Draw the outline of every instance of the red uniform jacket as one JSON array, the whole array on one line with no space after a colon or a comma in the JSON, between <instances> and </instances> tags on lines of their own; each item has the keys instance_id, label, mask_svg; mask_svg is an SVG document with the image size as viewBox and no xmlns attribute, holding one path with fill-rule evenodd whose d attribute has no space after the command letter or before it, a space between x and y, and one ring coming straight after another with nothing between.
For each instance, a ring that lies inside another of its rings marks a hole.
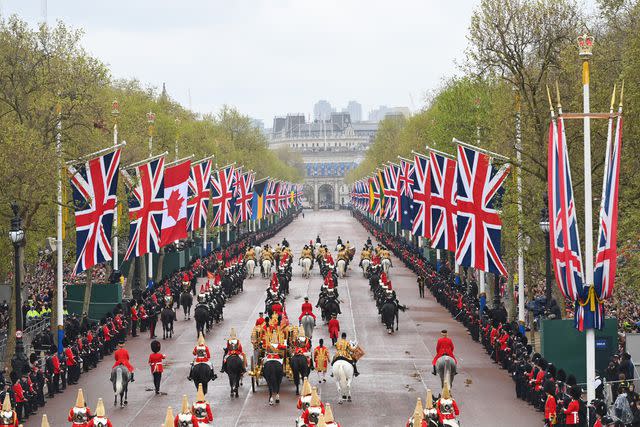
<instances>
[{"instance_id":1,"label":"red uniform jacket","mask_svg":"<svg viewBox=\"0 0 640 427\"><path fill-rule=\"evenodd\" d=\"M579 420L579 402L576 400L571 400L568 406L564 411L566 417L565 424L568 425L574 425L578 424Z\"/></svg>"},{"instance_id":2,"label":"red uniform jacket","mask_svg":"<svg viewBox=\"0 0 640 427\"><path fill-rule=\"evenodd\" d=\"M132 365L130 364L129 359L129 354L127 350L123 348L119 348L121 349L116 350L114 354L115 362L112 368L114 368L118 366L119 365L123 365L128 369L130 373L133 373L134 369Z\"/></svg>"},{"instance_id":3,"label":"red uniform jacket","mask_svg":"<svg viewBox=\"0 0 640 427\"><path fill-rule=\"evenodd\" d=\"M311 408L307 408L302 414L302 418L304 422L304 424L309 425L310 425L310 422L309 417L310 413L309 409ZM323 403L321 403L321 414L325 415L325 408Z\"/></svg>"},{"instance_id":4,"label":"red uniform jacket","mask_svg":"<svg viewBox=\"0 0 640 427\"><path fill-rule=\"evenodd\" d=\"M208 423L208 424L212 423L214 419L213 416L211 408L209 403L205 402L195 402L192 408L192 411L194 415L199 422ZM201 418L196 415L196 411L203 406L206 408L206 416Z\"/></svg>"},{"instance_id":5,"label":"red uniform jacket","mask_svg":"<svg viewBox=\"0 0 640 427\"><path fill-rule=\"evenodd\" d=\"M439 357L447 355L453 358L456 363L458 363L454 355L454 345L451 339L445 336L442 337L437 340L436 350L436 354L432 363L434 367Z\"/></svg>"},{"instance_id":6,"label":"red uniform jacket","mask_svg":"<svg viewBox=\"0 0 640 427\"><path fill-rule=\"evenodd\" d=\"M442 413L440 407L441 401L439 398L436 404L436 409L439 419L441 423L446 419L455 419L455 417L459 416L459 409L455 400L451 399L452 401L453 410L454 410L453 414L449 413Z\"/></svg>"},{"instance_id":7,"label":"red uniform jacket","mask_svg":"<svg viewBox=\"0 0 640 427\"><path fill-rule=\"evenodd\" d=\"M132 321L136 321L139 320L138 314L136 309L135 307L131 307L131 315Z\"/></svg>"},{"instance_id":8,"label":"red uniform jacket","mask_svg":"<svg viewBox=\"0 0 640 427\"><path fill-rule=\"evenodd\" d=\"M328 325L329 333L330 338L336 338L336 340L339 336L340 329L340 325L338 319L333 319L333 318L329 321Z\"/></svg>"},{"instance_id":9,"label":"red uniform jacket","mask_svg":"<svg viewBox=\"0 0 640 427\"><path fill-rule=\"evenodd\" d=\"M265 323L265 319L261 317L257 319L255 323L255 326L257 326L261 325Z\"/></svg>"},{"instance_id":10,"label":"red uniform jacket","mask_svg":"<svg viewBox=\"0 0 640 427\"><path fill-rule=\"evenodd\" d=\"M82 423L80 422L74 422L74 412L72 407L69 412L68 421L72 423L72 427L88 427L89 425L89 421L91 418L91 414L90 409L89 407L85 407L86 411L86 414L87 422Z\"/></svg>"},{"instance_id":11,"label":"red uniform jacket","mask_svg":"<svg viewBox=\"0 0 640 427\"><path fill-rule=\"evenodd\" d=\"M98 420L97 418L92 418L87 425L87 427L94 427L98 424L94 424L99 421ZM102 425L106 425L106 427L113 427L111 422L110 420L106 418L103 418L99 420L101 421L106 420L106 424L100 424Z\"/></svg>"},{"instance_id":12,"label":"red uniform jacket","mask_svg":"<svg viewBox=\"0 0 640 427\"><path fill-rule=\"evenodd\" d=\"M197 427L199 426L198 421L195 417L195 416L192 415L191 418L191 422L193 427ZM174 427L180 427L179 418L179 417L177 414L174 419Z\"/></svg>"},{"instance_id":13,"label":"red uniform jacket","mask_svg":"<svg viewBox=\"0 0 640 427\"><path fill-rule=\"evenodd\" d=\"M242 345L238 340L238 344L237 349L233 350L229 344L228 342L226 348L227 352L226 354L227 356L234 355L242 355L243 353Z\"/></svg>"},{"instance_id":14,"label":"red uniform jacket","mask_svg":"<svg viewBox=\"0 0 640 427\"><path fill-rule=\"evenodd\" d=\"M196 363L205 363L209 361L210 359L210 352L208 346L204 346L206 355L205 357L196 357L195 362ZM197 352L198 346L195 346L192 353L195 356L197 356Z\"/></svg>"},{"instance_id":15,"label":"red uniform jacket","mask_svg":"<svg viewBox=\"0 0 640 427\"><path fill-rule=\"evenodd\" d=\"M157 372L162 373L163 371L163 361L166 357L167 356L161 353L151 353L148 360L149 366L150 364L151 373L153 373Z\"/></svg>"},{"instance_id":16,"label":"red uniform jacket","mask_svg":"<svg viewBox=\"0 0 640 427\"><path fill-rule=\"evenodd\" d=\"M551 420L552 416L555 420L557 407L555 397L551 395L548 395L545 403L544 414L544 419Z\"/></svg>"},{"instance_id":17,"label":"red uniform jacket","mask_svg":"<svg viewBox=\"0 0 640 427\"><path fill-rule=\"evenodd\" d=\"M535 391L539 391L542 389L542 385L545 375L545 371L541 369L538 372L538 373L535 380Z\"/></svg>"},{"instance_id":18,"label":"red uniform jacket","mask_svg":"<svg viewBox=\"0 0 640 427\"><path fill-rule=\"evenodd\" d=\"M91 344L93 340L93 335L90 330L89 332L88 330L87 335L87 340L89 344Z\"/></svg>"},{"instance_id":19,"label":"red uniform jacket","mask_svg":"<svg viewBox=\"0 0 640 427\"><path fill-rule=\"evenodd\" d=\"M24 392L22 387L20 383L16 382L13 386L13 390L15 398L16 403L26 402L25 401Z\"/></svg>"},{"instance_id":20,"label":"red uniform jacket","mask_svg":"<svg viewBox=\"0 0 640 427\"><path fill-rule=\"evenodd\" d=\"M278 315L282 314L282 306L280 303L276 303L272 305L272 309L273 313L278 314Z\"/></svg>"},{"instance_id":21,"label":"red uniform jacket","mask_svg":"<svg viewBox=\"0 0 640 427\"><path fill-rule=\"evenodd\" d=\"M4 426L19 427L20 425L17 416L16 412L14 410L13 412L13 422L12 420L11 424L2 424L2 426Z\"/></svg>"},{"instance_id":22,"label":"red uniform jacket","mask_svg":"<svg viewBox=\"0 0 640 427\"><path fill-rule=\"evenodd\" d=\"M140 306L139 311L139 315L140 319L145 320L148 316L144 307L145 306Z\"/></svg>"},{"instance_id":23,"label":"red uniform jacket","mask_svg":"<svg viewBox=\"0 0 640 427\"><path fill-rule=\"evenodd\" d=\"M64 351L66 359L66 366L74 366L76 363L73 353L71 349L72 348L67 347Z\"/></svg>"},{"instance_id":24,"label":"red uniform jacket","mask_svg":"<svg viewBox=\"0 0 640 427\"><path fill-rule=\"evenodd\" d=\"M110 334L110 330L108 326L106 325L104 325L102 329L104 337L105 342L109 342L111 338Z\"/></svg>"},{"instance_id":25,"label":"red uniform jacket","mask_svg":"<svg viewBox=\"0 0 640 427\"><path fill-rule=\"evenodd\" d=\"M57 353L53 355L51 360L52 362L53 367L53 371L54 375L56 375L60 374L60 363Z\"/></svg>"},{"instance_id":26,"label":"red uniform jacket","mask_svg":"<svg viewBox=\"0 0 640 427\"><path fill-rule=\"evenodd\" d=\"M311 316L316 320L316 317L314 313L313 315L313 307L311 303L307 302L306 302L302 304L302 312L300 316L299 317L299 321L301 321L302 317L307 314Z\"/></svg>"}]
</instances>

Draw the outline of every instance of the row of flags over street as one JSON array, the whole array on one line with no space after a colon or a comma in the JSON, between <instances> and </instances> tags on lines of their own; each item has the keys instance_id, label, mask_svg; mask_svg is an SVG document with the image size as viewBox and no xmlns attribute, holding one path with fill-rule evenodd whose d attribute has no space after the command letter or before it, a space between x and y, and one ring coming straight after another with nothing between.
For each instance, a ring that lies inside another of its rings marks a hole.
<instances>
[{"instance_id":1,"label":"row of flags over street","mask_svg":"<svg viewBox=\"0 0 640 427\"><path fill-rule=\"evenodd\" d=\"M77 253L74 275L98 264L110 261L113 255L111 239L117 203L118 178L121 173L125 181L127 193L130 225L128 246L124 260L150 253L158 253L160 248L187 237L189 231L194 231L208 226L208 210L211 203L213 220L209 225L214 228L230 224L236 225L252 220L260 220L270 215L281 215L302 204L302 185L268 178L256 181L255 173L232 164L215 169L212 157L194 163L189 158L166 164L165 154L153 157L126 167L120 167L121 149L117 148L87 161L68 165L75 213Z\"/></svg>"},{"instance_id":2,"label":"row of flags over street","mask_svg":"<svg viewBox=\"0 0 640 427\"><path fill-rule=\"evenodd\" d=\"M492 163L492 158L487 154L467 144L458 144L457 158L430 148L428 154L414 153L414 159L399 158L399 163L389 163L377 169L373 175L355 182L352 187L352 204L358 209L375 217L398 223L402 229L410 231L413 235L429 239L432 248L454 252L456 264L504 276L509 275L501 258L500 243L502 224L499 214L500 201L504 190L503 186L510 169L508 163L496 168Z\"/></svg>"}]
</instances>

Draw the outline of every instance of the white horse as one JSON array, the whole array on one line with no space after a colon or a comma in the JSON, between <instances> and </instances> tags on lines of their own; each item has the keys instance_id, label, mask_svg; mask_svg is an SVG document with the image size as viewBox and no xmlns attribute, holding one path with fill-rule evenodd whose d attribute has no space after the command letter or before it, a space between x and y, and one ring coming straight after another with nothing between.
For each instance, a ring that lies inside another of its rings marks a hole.
<instances>
[{"instance_id":1,"label":"white horse","mask_svg":"<svg viewBox=\"0 0 640 427\"><path fill-rule=\"evenodd\" d=\"M260 258L262 251L263 250L261 246L257 245L254 247L254 251L255 253L256 259L260 259Z\"/></svg>"},{"instance_id":2,"label":"white horse","mask_svg":"<svg viewBox=\"0 0 640 427\"><path fill-rule=\"evenodd\" d=\"M256 266L255 260L251 259L246 261L246 266L245 264L246 271L248 278L253 278L254 276L255 264Z\"/></svg>"},{"instance_id":3,"label":"white horse","mask_svg":"<svg viewBox=\"0 0 640 427\"><path fill-rule=\"evenodd\" d=\"M363 272L363 276L365 276L366 278L368 268L370 264L370 260L368 259L362 259L361 264L361 265Z\"/></svg>"},{"instance_id":4,"label":"white horse","mask_svg":"<svg viewBox=\"0 0 640 427\"><path fill-rule=\"evenodd\" d=\"M316 242L315 244L315 248L316 252L320 249L321 245L321 243Z\"/></svg>"},{"instance_id":5,"label":"white horse","mask_svg":"<svg viewBox=\"0 0 640 427\"><path fill-rule=\"evenodd\" d=\"M351 384L354 374L354 369L352 364L345 360L336 360L332 366L332 375L336 383L338 393L341 397L337 403L342 404L344 400L351 401Z\"/></svg>"},{"instance_id":6,"label":"white horse","mask_svg":"<svg viewBox=\"0 0 640 427\"><path fill-rule=\"evenodd\" d=\"M271 272L272 264L270 260L266 259L262 261L263 271L263 277L267 277L268 279L271 275Z\"/></svg>"},{"instance_id":7,"label":"white horse","mask_svg":"<svg viewBox=\"0 0 640 427\"><path fill-rule=\"evenodd\" d=\"M302 276L307 279L310 275L312 260L309 258L302 258L300 262L303 268L303 271Z\"/></svg>"},{"instance_id":8,"label":"white horse","mask_svg":"<svg viewBox=\"0 0 640 427\"><path fill-rule=\"evenodd\" d=\"M340 278L344 278L346 274L346 261L342 259L341 259L337 261L337 268L338 274Z\"/></svg>"},{"instance_id":9,"label":"white horse","mask_svg":"<svg viewBox=\"0 0 640 427\"><path fill-rule=\"evenodd\" d=\"M381 262L384 273L388 275L389 274L389 270L391 267L391 260L388 258L384 258Z\"/></svg>"}]
</instances>

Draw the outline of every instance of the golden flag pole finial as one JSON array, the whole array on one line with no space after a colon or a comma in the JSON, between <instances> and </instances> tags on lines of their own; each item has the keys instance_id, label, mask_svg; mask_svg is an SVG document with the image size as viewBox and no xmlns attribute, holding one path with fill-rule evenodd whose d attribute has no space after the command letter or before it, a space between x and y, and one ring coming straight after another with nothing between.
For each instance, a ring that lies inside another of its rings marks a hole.
<instances>
[{"instance_id":1,"label":"golden flag pole finial","mask_svg":"<svg viewBox=\"0 0 640 427\"><path fill-rule=\"evenodd\" d=\"M550 90L548 84L546 87L548 99L550 110L551 113L554 114L554 109L551 96L550 94Z\"/></svg>"},{"instance_id":2,"label":"golden flag pole finial","mask_svg":"<svg viewBox=\"0 0 640 427\"><path fill-rule=\"evenodd\" d=\"M613 111L615 105L617 86L618 85L614 83L614 87L612 93L610 108L611 111Z\"/></svg>"},{"instance_id":3,"label":"golden flag pole finial","mask_svg":"<svg viewBox=\"0 0 640 427\"><path fill-rule=\"evenodd\" d=\"M557 79L555 84L556 88L557 104L558 109L560 109L562 108L561 103L559 85Z\"/></svg>"},{"instance_id":4,"label":"golden flag pole finial","mask_svg":"<svg viewBox=\"0 0 640 427\"><path fill-rule=\"evenodd\" d=\"M623 105L624 89L624 80L623 80L621 85L621 89L620 100L619 106L621 109Z\"/></svg>"}]
</instances>

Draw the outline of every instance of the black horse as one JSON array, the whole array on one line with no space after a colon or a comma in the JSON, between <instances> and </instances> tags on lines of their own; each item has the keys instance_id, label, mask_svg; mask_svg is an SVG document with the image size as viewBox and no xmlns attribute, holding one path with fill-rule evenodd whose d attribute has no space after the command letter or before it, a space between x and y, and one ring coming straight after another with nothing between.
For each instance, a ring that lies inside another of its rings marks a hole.
<instances>
[{"instance_id":1,"label":"black horse","mask_svg":"<svg viewBox=\"0 0 640 427\"><path fill-rule=\"evenodd\" d=\"M399 318L399 310L397 305L391 301L387 301L382 305L381 312L382 320L389 334L393 332L394 319L396 323L396 331L398 330Z\"/></svg>"},{"instance_id":2,"label":"black horse","mask_svg":"<svg viewBox=\"0 0 640 427\"><path fill-rule=\"evenodd\" d=\"M239 355L235 355L235 354L228 357L226 361L226 368L225 370L228 376L231 391L230 392L230 397L239 397L238 390L240 385L240 381L242 377L244 369L244 364L242 359Z\"/></svg>"},{"instance_id":3,"label":"black horse","mask_svg":"<svg viewBox=\"0 0 640 427\"><path fill-rule=\"evenodd\" d=\"M174 310L168 307L164 307L161 312L161 319L163 331L163 339L172 338L173 332L173 323L176 319L176 314Z\"/></svg>"},{"instance_id":4,"label":"black horse","mask_svg":"<svg viewBox=\"0 0 640 427\"><path fill-rule=\"evenodd\" d=\"M203 393L206 394L208 389L208 385L209 381L214 380L218 377L208 363L198 363L194 365L191 375L194 382L197 391L199 384L202 384L203 389Z\"/></svg>"},{"instance_id":5,"label":"black horse","mask_svg":"<svg viewBox=\"0 0 640 427\"><path fill-rule=\"evenodd\" d=\"M340 312L340 306L336 299L330 298L326 298L321 306L322 314L322 318L327 321L331 318L333 314L338 315Z\"/></svg>"},{"instance_id":6,"label":"black horse","mask_svg":"<svg viewBox=\"0 0 640 427\"><path fill-rule=\"evenodd\" d=\"M196 335L198 338L202 332L203 336L205 333L205 326L208 332L209 316L209 310L207 306L203 304L198 304L194 311L194 318L196 322Z\"/></svg>"},{"instance_id":7,"label":"black horse","mask_svg":"<svg viewBox=\"0 0 640 427\"><path fill-rule=\"evenodd\" d=\"M279 403L280 400L279 397L280 386L284 375L284 371L283 366L281 362L277 360L268 360L263 364L262 375L267 383L269 390L269 404L273 406L274 402L273 396L275 393L275 403Z\"/></svg>"},{"instance_id":8,"label":"black horse","mask_svg":"<svg viewBox=\"0 0 640 427\"><path fill-rule=\"evenodd\" d=\"M309 376L310 368L306 356L302 354L296 354L291 356L289 360L290 364L292 370L294 383L296 387L296 395L299 395L299 388L300 380L305 378Z\"/></svg>"},{"instance_id":9,"label":"black horse","mask_svg":"<svg viewBox=\"0 0 640 427\"><path fill-rule=\"evenodd\" d=\"M183 291L180 295L179 301L181 306L182 306L184 312L185 320L186 320L190 319L191 313L191 309L193 302L193 297L191 293L187 291Z\"/></svg>"}]
</instances>

